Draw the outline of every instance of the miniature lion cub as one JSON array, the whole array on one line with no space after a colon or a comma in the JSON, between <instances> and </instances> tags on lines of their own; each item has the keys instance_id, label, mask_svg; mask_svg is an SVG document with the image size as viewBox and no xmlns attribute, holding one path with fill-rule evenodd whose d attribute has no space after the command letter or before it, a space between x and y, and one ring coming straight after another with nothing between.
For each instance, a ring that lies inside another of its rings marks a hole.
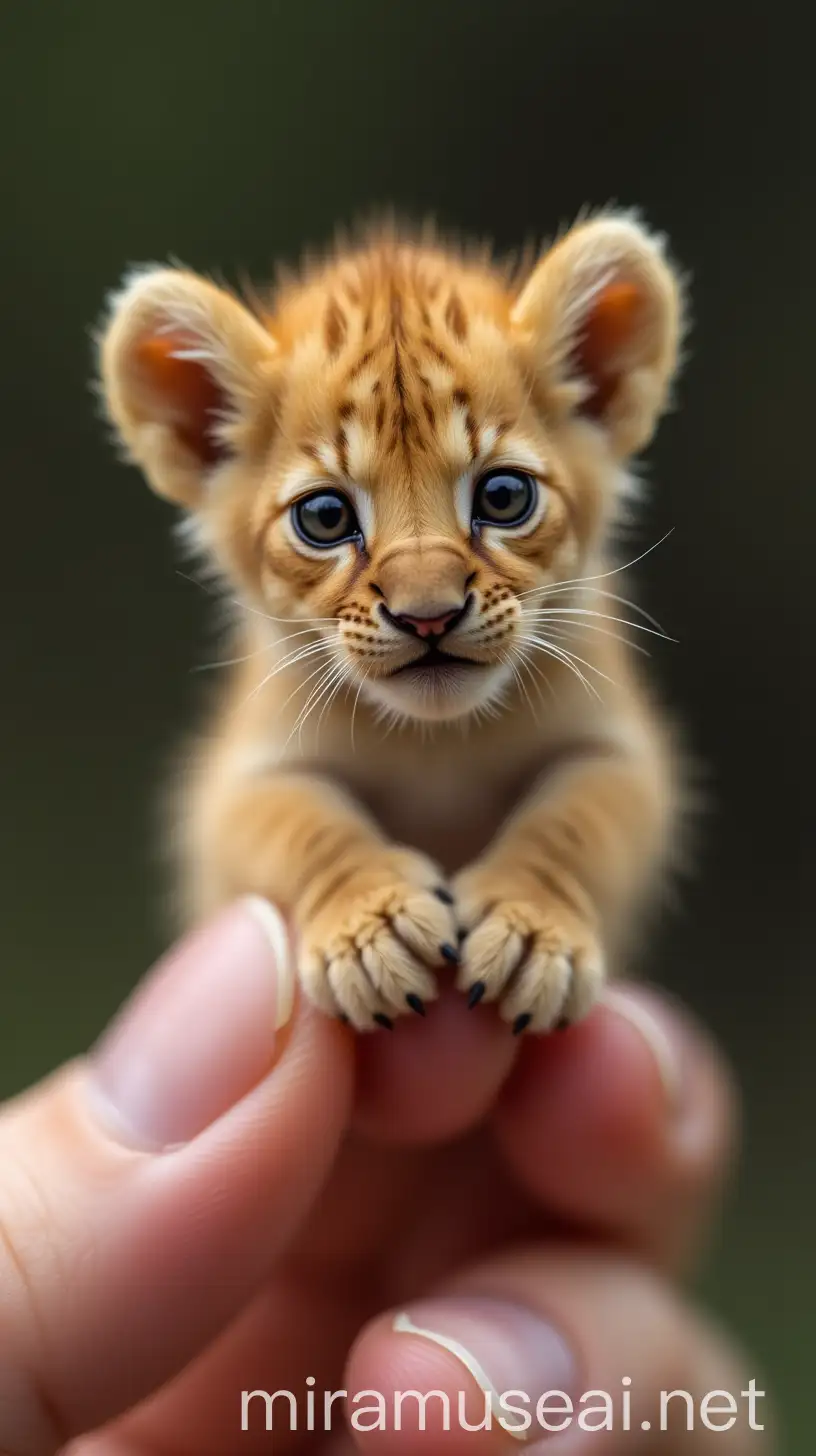
<instances>
[{"instance_id":1,"label":"miniature lion cub","mask_svg":"<svg viewBox=\"0 0 816 1456\"><path fill-rule=\"evenodd\" d=\"M675 371L681 322L680 289L660 244L628 215L601 215L577 225L550 248L518 287L489 262L385 231L286 284L268 307L251 306L192 272L161 267L131 275L114 301L101 340L101 371L109 413L129 454L156 490L190 512L198 544L213 558L239 605L231 682L192 768L184 799L184 876L189 915L197 917L239 893L255 892L284 907L296 934L302 988L320 1008L366 1030L410 1009L420 1015L436 993L435 968L451 961L470 1005L494 1000L515 1031L544 1031L580 1017L591 1007L673 840L675 796L669 739L634 671L625 604L607 541L627 485L626 460L649 442Z\"/></svg>"}]
</instances>

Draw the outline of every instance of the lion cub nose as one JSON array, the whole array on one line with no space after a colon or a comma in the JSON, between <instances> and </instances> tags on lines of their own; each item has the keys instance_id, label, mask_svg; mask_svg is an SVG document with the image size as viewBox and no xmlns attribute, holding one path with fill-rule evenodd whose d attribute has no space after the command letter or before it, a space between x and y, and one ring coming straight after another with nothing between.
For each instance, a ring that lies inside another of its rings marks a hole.
<instances>
[{"instance_id":1,"label":"lion cub nose","mask_svg":"<svg viewBox=\"0 0 816 1456\"><path fill-rule=\"evenodd\" d=\"M451 631L468 609L470 581L467 558L446 540L425 537L394 544L374 567L376 579L375 594L381 598L380 608L391 624L401 631L424 639L439 638Z\"/></svg>"},{"instance_id":2,"label":"lion cub nose","mask_svg":"<svg viewBox=\"0 0 816 1456\"><path fill-rule=\"evenodd\" d=\"M403 613L392 617L392 621L402 630L415 634L422 638L433 636L440 637L450 630L455 621L459 620L463 612L463 606L438 615L416 615L408 613Z\"/></svg>"},{"instance_id":3,"label":"lion cub nose","mask_svg":"<svg viewBox=\"0 0 816 1456\"><path fill-rule=\"evenodd\" d=\"M390 622L399 630L423 639L440 638L453 629L462 619L468 610L469 600L454 608L440 611L435 605L428 614L415 612L393 613L382 603L382 609Z\"/></svg>"}]
</instances>

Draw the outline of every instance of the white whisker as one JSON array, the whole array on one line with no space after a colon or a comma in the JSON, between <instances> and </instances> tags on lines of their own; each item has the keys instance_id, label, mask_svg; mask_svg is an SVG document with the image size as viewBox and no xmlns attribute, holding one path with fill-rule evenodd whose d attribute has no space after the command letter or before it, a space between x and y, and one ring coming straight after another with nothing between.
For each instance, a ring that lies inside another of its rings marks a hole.
<instances>
[{"instance_id":1,"label":"white whisker","mask_svg":"<svg viewBox=\"0 0 816 1456\"><path fill-rule=\"evenodd\" d=\"M312 704L310 710L304 717L298 732L298 741L302 752L302 735L306 722L321 701L325 699L324 706L318 719L316 727L316 747L324 713L345 680L346 670L344 665L337 663L319 695Z\"/></svg>"},{"instance_id":2,"label":"white whisker","mask_svg":"<svg viewBox=\"0 0 816 1456\"><path fill-rule=\"evenodd\" d=\"M327 652L331 650L329 643L322 640L301 647L290 653L277 663L251 691L246 698L245 703L249 702L261 692L266 685L280 673L322 652Z\"/></svg>"},{"instance_id":3,"label":"white whisker","mask_svg":"<svg viewBox=\"0 0 816 1456\"><path fill-rule=\"evenodd\" d=\"M547 639L526 634L524 639L527 643L552 656L571 669L582 683L587 691L601 702L600 694L594 684L580 670L579 663L595 672L602 678L614 685L611 679L592 664L579 657L575 654Z\"/></svg>"},{"instance_id":4,"label":"white whisker","mask_svg":"<svg viewBox=\"0 0 816 1456\"><path fill-rule=\"evenodd\" d=\"M630 641L627 637L591 623L566 621L557 623L547 622L546 627L547 635L568 640L582 634L592 632L606 636L643 655L650 656L649 650L641 644Z\"/></svg>"},{"instance_id":5,"label":"white whisker","mask_svg":"<svg viewBox=\"0 0 816 1456\"><path fill-rule=\"evenodd\" d=\"M231 598L230 602L241 609L272 623L290 625L299 621L305 621L307 625L313 623L337 622L335 617L282 618L273 616L237 598Z\"/></svg>"},{"instance_id":6,"label":"white whisker","mask_svg":"<svg viewBox=\"0 0 816 1456\"><path fill-rule=\"evenodd\" d=\"M579 668L573 664L568 655L556 644L537 641L534 645L536 649L558 661L573 671L590 695L599 698L597 690L581 672Z\"/></svg>"},{"instance_id":7,"label":"white whisker","mask_svg":"<svg viewBox=\"0 0 816 1456\"><path fill-rule=\"evenodd\" d=\"M642 652L648 658L651 654L641 642L634 642L622 632L616 632L585 620L575 620L568 614L558 614L554 617L548 616L539 620L538 613L532 612L529 616L536 628L552 632L558 629L574 632L596 632L623 644L635 652ZM621 617L608 617L605 612L595 613L608 622L621 622L621 626L636 626L631 622L624 622ZM676 638L666 638L666 642L674 642ZM663 633L657 632L655 636L663 636Z\"/></svg>"},{"instance_id":8,"label":"white whisker","mask_svg":"<svg viewBox=\"0 0 816 1456\"><path fill-rule=\"evenodd\" d=\"M300 692L316 677L327 670L329 664L322 663L310 673L300 682L295 687L285 700L281 707L281 712L287 707L292 700Z\"/></svg>"},{"instance_id":9,"label":"white whisker","mask_svg":"<svg viewBox=\"0 0 816 1456\"><path fill-rule=\"evenodd\" d=\"M282 637L266 643L250 652L241 656L221 660L216 662L196 665L189 670L193 672L209 671L241 664L251 660L260 655L272 653L294 639L315 634L316 628L307 627L300 630L286 634ZM282 668L299 659L293 654L279 664Z\"/></svg>"},{"instance_id":10,"label":"white whisker","mask_svg":"<svg viewBox=\"0 0 816 1456\"><path fill-rule=\"evenodd\" d=\"M355 719L360 696L365 683L366 674L361 672L360 679L356 694L353 701L350 725L350 733L352 754L355 752L355 738L354 734L355 726Z\"/></svg>"},{"instance_id":11,"label":"white whisker","mask_svg":"<svg viewBox=\"0 0 816 1456\"><path fill-rule=\"evenodd\" d=\"M334 660L328 666L323 677L319 678L315 687L300 714L293 730L297 734L299 747L302 752L302 736L305 725L314 710L331 689L337 680L341 681L345 670L344 665Z\"/></svg>"},{"instance_id":12,"label":"white whisker","mask_svg":"<svg viewBox=\"0 0 816 1456\"><path fill-rule=\"evenodd\" d=\"M536 710L521 674L521 666L529 670L528 665L520 655L515 662L509 653L500 654L500 659L509 667L513 678L530 710L535 721L539 721ZM538 692L537 684L531 674L531 679L534 683Z\"/></svg>"},{"instance_id":13,"label":"white whisker","mask_svg":"<svg viewBox=\"0 0 816 1456\"><path fill-rule=\"evenodd\" d=\"M534 607L530 614L537 617L541 616L554 617L595 617L642 632L657 636L671 642L677 642L661 629L646 627L639 623L591 608L560 606L553 607Z\"/></svg>"},{"instance_id":14,"label":"white whisker","mask_svg":"<svg viewBox=\"0 0 816 1456\"><path fill-rule=\"evenodd\" d=\"M193 673L212 671L237 665L247 662L258 656L271 650L269 645L265 645L251 652L242 656L224 659L215 662L193 665L189 670Z\"/></svg>"},{"instance_id":15,"label":"white whisker","mask_svg":"<svg viewBox=\"0 0 816 1456\"><path fill-rule=\"evenodd\" d=\"M300 711L283 748L288 746L295 734L300 734L301 727L308 717L328 681L333 677L337 664L332 660L327 664L320 667L311 677L317 676L318 680Z\"/></svg>"},{"instance_id":16,"label":"white whisker","mask_svg":"<svg viewBox=\"0 0 816 1456\"><path fill-rule=\"evenodd\" d=\"M668 640L676 640L667 636L661 625L651 614L639 604L614 593L598 588L594 588L586 593L590 598L601 597L625 606L637 613L652 625L659 635L666 636ZM557 595L563 589L559 586L547 586L535 590L542 598ZM639 624L629 623L627 624L638 628ZM591 610L589 609L575 608L575 610ZM572 610L564 606L563 610ZM641 626L639 630L647 630Z\"/></svg>"},{"instance_id":17,"label":"white whisker","mask_svg":"<svg viewBox=\"0 0 816 1456\"><path fill-rule=\"evenodd\" d=\"M321 725L324 719L325 715L337 693L344 684L348 687L350 679L350 675L349 670L345 664L338 664L339 674L336 684L332 692L326 700L318 718L317 727L317 734L319 735Z\"/></svg>"},{"instance_id":18,"label":"white whisker","mask_svg":"<svg viewBox=\"0 0 816 1456\"><path fill-rule=\"evenodd\" d=\"M526 645L522 643L521 647L517 650L520 661L528 672L533 683L542 708L545 707L544 699L539 684L539 678L546 684L551 698L554 702L556 697L554 686L539 669L539 665Z\"/></svg>"},{"instance_id":19,"label":"white whisker","mask_svg":"<svg viewBox=\"0 0 816 1456\"><path fill-rule=\"evenodd\" d=\"M640 562L653 551L663 544L674 531L673 526L656 542L630 561L601 573L570 579L558 584L560 588L603 580L627 570ZM532 593L541 589L533 588ZM520 595L527 595L532 594L528 592Z\"/></svg>"}]
</instances>

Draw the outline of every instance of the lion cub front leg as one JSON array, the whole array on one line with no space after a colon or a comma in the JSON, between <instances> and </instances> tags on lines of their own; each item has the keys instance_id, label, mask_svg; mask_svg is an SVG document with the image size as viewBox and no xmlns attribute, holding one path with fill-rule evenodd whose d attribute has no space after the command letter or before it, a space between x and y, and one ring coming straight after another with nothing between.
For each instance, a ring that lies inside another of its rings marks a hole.
<instances>
[{"instance_id":1,"label":"lion cub front leg","mask_svg":"<svg viewBox=\"0 0 816 1456\"><path fill-rule=\"evenodd\" d=\"M308 997L327 1014L343 1017L360 1030L391 1025L392 1018L410 1010L423 1015L425 1003L438 995L433 969L457 958L457 933L451 902L438 867L424 855L389 842L353 799L333 784L305 774L281 774L233 789L207 834L220 896L254 892L275 902L293 921L300 981Z\"/></svg>"},{"instance_id":2,"label":"lion cub front leg","mask_svg":"<svg viewBox=\"0 0 816 1456\"><path fill-rule=\"evenodd\" d=\"M578 759L558 772L523 804L481 859L462 872L455 883L457 909L466 932L458 983L474 1006L479 1000L498 1001L501 1014L516 1031L546 1031L582 1018L596 1001L609 971L609 943L624 938L644 891L662 862L672 820L671 785L664 766L654 754L639 760L611 755Z\"/></svg>"}]
</instances>

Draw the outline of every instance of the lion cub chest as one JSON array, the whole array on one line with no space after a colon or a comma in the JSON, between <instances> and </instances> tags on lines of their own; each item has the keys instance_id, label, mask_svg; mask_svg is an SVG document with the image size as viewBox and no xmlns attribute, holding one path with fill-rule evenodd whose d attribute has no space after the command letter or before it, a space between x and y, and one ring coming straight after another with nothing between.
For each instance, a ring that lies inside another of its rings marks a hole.
<instances>
[{"instance_id":1,"label":"lion cub chest","mask_svg":"<svg viewBox=\"0 0 816 1456\"><path fill-rule=\"evenodd\" d=\"M406 763L367 767L365 773L343 774L349 787L374 816L391 839L412 846L438 861L450 875L480 856L523 793L528 775L509 769L492 773L463 752L444 761L429 753L423 762L421 755L407 757Z\"/></svg>"}]
</instances>

